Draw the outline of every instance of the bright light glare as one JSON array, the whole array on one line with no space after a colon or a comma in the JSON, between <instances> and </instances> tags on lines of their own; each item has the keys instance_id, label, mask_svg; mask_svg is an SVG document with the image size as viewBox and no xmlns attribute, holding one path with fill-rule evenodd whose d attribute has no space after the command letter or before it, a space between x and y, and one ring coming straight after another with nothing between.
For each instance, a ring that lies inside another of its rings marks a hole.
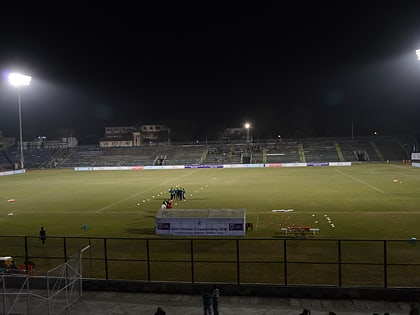
<instances>
[{"instance_id":1,"label":"bright light glare","mask_svg":"<svg viewBox=\"0 0 420 315\"><path fill-rule=\"evenodd\" d=\"M10 84L17 87L22 86L26 86L30 85L31 79L33 79L29 76L24 75L19 73L10 73L8 77L9 81Z\"/></svg>"},{"instance_id":2,"label":"bright light glare","mask_svg":"<svg viewBox=\"0 0 420 315\"><path fill-rule=\"evenodd\" d=\"M419 49L417 50L416 51L417 59L420 60L420 49Z\"/></svg>"},{"instance_id":3,"label":"bright light glare","mask_svg":"<svg viewBox=\"0 0 420 315\"><path fill-rule=\"evenodd\" d=\"M246 123L245 126L246 129L249 129L251 127L249 123Z\"/></svg>"}]
</instances>

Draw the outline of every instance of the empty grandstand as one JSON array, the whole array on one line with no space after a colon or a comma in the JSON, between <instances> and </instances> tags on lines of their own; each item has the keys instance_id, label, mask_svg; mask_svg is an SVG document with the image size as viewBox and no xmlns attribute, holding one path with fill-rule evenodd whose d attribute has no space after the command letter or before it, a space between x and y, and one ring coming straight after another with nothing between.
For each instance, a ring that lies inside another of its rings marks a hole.
<instances>
[{"instance_id":1,"label":"empty grandstand","mask_svg":"<svg viewBox=\"0 0 420 315\"><path fill-rule=\"evenodd\" d=\"M173 165L200 165L272 163L296 163L349 162L366 162L399 161L409 160L412 148L419 146L414 138L400 137L377 137L345 138L316 138L294 139L278 141L255 141L251 143L242 141L233 143L217 142L199 144L195 143L163 143L151 145L147 144L135 147L102 147L98 145L82 145L66 148L31 148L24 151L26 168L62 168L85 167L130 166ZM19 151L16 145L2 149L0 156L0 166L3 170L16 169L19 164Z\"/></svg>"}]
</instances>

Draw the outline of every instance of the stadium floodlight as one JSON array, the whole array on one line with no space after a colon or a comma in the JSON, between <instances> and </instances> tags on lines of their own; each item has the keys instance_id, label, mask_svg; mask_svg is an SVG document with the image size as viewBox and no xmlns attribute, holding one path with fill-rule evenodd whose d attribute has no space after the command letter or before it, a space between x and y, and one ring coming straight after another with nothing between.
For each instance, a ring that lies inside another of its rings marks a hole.
<instances>
[{"instance_id":1,"label":"stadium floodlight","mask_svg":"<svg viewBox=\"0 0 420 315\"><path fill-rule=\"evenodd\" d=\"M20 88L23 86L29 86L32 78L29 76L24 75L19 73L10 73L8 76L9 82L11 85L18 88L18 97L19 119L20 141L20 166L22 170L24 167L23 143L22 126L21 104L21 93Z\"/></svg>"},{"instance_id":2,"label":"stadium floodlight","mask_svg":"<svg viewBox=\"0 0 420 315\"><path fill-rule=\"evenodd\" d=\"M417 59L420 60L420 49L417 49L416 51Z\"/></svg>"},{"instance_id":3,"label":"stadium floodlight","mask_svg":"<svg viewBox=\"0 0 420 315\"><path fill-rule=\"evenodd\" d=\"M245 125L244 126L246 130L247 142L250 142L250 130L251 126L250 123L245 123Z\"/></svg>"}]
</instances>

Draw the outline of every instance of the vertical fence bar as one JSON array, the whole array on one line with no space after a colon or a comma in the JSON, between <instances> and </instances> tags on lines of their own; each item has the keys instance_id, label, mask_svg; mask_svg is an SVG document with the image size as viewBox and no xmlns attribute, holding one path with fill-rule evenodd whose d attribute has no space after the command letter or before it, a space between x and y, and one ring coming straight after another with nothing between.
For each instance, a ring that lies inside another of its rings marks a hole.
<instances>
[{"instance_id":1,"label":"vertical fence bar","mask_svg":"<svg viewBox=\"0 0 420 315\"><path fill-rule=\"evenodd\" d=\"M239 246L239 239L237 239L236 242L236 258L237 274L237 284L238 284L242 283L240 281L240 263Z\"/></svg>"},{"instance_id":2,"label":"vertical fence bar","mask_svg":"<svg viewBox=\"0 0 420 315\"><path fill-rule=\"evenodd\" d=\"M28 245L27 236L25 236L24 239L25 255L25 267L27 271L28 269L28 259L29 261L28 252Z\"/></svg>"},{"instance_id":3,"label":"vertical fence bar","mask_svg":"<svg viewBox=\"0 0 420 315\"><path fill-rule=\"evenodd\" d=\"M149 283L151 280L151 272L150 255L150 243L149 245L150 240L148 238L146 241L146 247L147 267L147 279Z\"/></svg>"},{"instance_id":4,"label":"vertical fence bar","mask_svg":"<svg viewBox=\"0 0 420 315\"><path fill-rule=\"evenodd\" d=\"M383 241L384 253L384 283L384 287L386 288L388 287L387 272L387 241L385 240Z\"/></svg>"},{"instance_id":5,"label":"vertical fence bar","mask_svg":"<svg viewBox=\"0 0 420 315\"><path fill-rule=\"evenodd\" d=\"M108 239L104 238L104 255L105 271L105 279L108 280L109 280L108 267L108 263L107 246L107 240Z\"/></svg>"},{"instance_id":6,"label":"vertical fence bar","mask_svg":"<svg viewBox=\"0 0 420 315\"><path fill-rule=\"evenodd\" d=\"M288 283L288 279L287 274L288 276L287 267L287 241L285 238L283 241L283 250L284 268L284 284L287 285Z\"/></svg>"},{"instance_id":7,"label":"vertical fence bar","mask_svg":"<svg viewBox=\"0 0 420 315\"><path fill-rule=\"evenodd\" d=\"M67 256L68 258L67 253L67 248L66 237L63 237L64 257L64 262L67 262Z\"/></svg>"},{"instance_id":8,"label":"vertical fence bar","mask_svg":"<svg viewBox=\"0 0 420 315\"><path fill-rule=\"evenodd\" d=\"M339 240L337 244L338 245L337 252L338 257L337 261L338 265L338 286L341 287L342 285L342 253L341 240Z\"/></svg>"},{"instance_id":9,"label":"vertical fence bar","mask_svg":"<svg viewBox=\"0 0 420 315\"><path fill-rule=\"evenodd\" d=\"M190 242L190 253L191 273L191 282L194 283L195 283L195 279L194 274L195 274L194 265L194 246L193 248L194 244L193 239L191 239Z\"/></svg>"}]
</instances>

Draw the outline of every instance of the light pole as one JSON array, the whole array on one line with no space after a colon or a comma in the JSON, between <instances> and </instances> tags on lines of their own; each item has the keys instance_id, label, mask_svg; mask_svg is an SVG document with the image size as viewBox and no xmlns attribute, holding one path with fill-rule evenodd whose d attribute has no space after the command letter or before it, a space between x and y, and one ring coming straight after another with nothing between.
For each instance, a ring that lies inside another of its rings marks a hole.
<instances>
[{"instance_id":1,"label":"light pole","mask_svg":"<svg viewBox=\"0 0 420 315\"><path fill-rule=\"evenodd\" d=\"M248 144L250 141L250 129L251 125L249 123L245 123L245 126L244 124L246 131L246 135Z\"/></svg>"},{"instance_id":2,"label":"light pole","mask_svg":"<svg viewBox=\"0 0 420 315\"><path fill-rule=\"evenodd\" d=\"M17 87L18 91L18 97L19 119L20 141L20 166L22 170L24 167L23 143L22 125L21 104L21 91L20 91L22 86L29 86L32 78L29 76L24 75L19 73L10 73L8 77L9 81L9 83L13 86Z\"/></svg>"}]
</instances>

